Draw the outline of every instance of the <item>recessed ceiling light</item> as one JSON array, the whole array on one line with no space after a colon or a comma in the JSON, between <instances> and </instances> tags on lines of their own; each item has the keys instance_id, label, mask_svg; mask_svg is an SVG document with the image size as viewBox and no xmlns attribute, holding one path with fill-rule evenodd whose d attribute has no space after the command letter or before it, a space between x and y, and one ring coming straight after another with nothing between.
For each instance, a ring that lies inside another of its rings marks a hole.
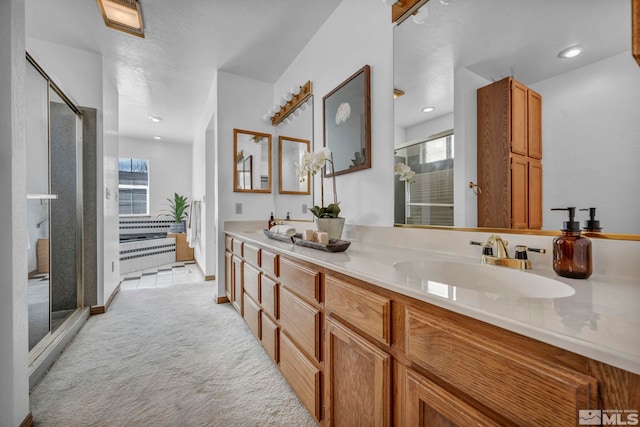
<instances>
[{"instance_id":1,"label":"recessed ceiling light","mask_svg":"<svg viewBox=\"0 0 640 427\"><path fill-rule=\"evenodd\" d=\"M160 140L163 138L160 136L154 136L153 138L156 140Z\"/></svg>"},{"instance_id":2,"label":"recessed ceiling light","mask_svg":"<svg viewBox=\"0 0 640 427\"><path fill-rule=\"evenodd\" d=\"M156 123L157 123L163 120L163 118L158 116L157 116L152 115L148 116L148 119Z\"/></svg>"},{"instance_id":3,"label":"recessed ceiling light","mask_svg":"<svg viewBox=\"0 0 640 427\"><path fill-rule=\"evenodd\" d=\"M435 107L429 106L422 108L422 110L421 111L425 113L429 113L430 112L435 111Z\"/></svg>"},{"instance_id":4,"label":"recessed ceiling light","mask_svg":"<svg viewBox=\"0 0 640 427\"><path fill-rule=\"evenodd\" d=\"M583 49L584 48L578 45L574 45L566 48L559 52L557 56L561 58L572 58L577 56L582 53Z\"/></svg>"}]
</instances>

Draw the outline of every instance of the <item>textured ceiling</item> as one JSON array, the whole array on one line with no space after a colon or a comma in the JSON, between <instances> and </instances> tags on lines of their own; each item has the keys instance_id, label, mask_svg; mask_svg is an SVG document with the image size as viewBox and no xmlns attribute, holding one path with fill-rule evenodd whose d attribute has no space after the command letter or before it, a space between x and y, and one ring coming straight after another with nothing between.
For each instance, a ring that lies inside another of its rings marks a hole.
<instances>
[{"instance_id":1,"label":"textured ceiling","mask_svg":"<svg viewBox=\"0 0 640 427\"><path fill-rule=\"evenodd\" d=\"M145 32L144 39L110 29L105 26L95 0L26 0L27 36L101 54L106 72L115 75L119 96L120 136L147 139L159 134L166 141L186 143L192 142L197 121L205 103L217 69L268 83L274 83L342 0L245 0L237 1L203 0L178 1L162 0L141 0ZM146 118L150 115L162 116L164 120L157 125Z\"/></svg>"},{"instance_id":2,"label":"textured ceiling","mask_svg":"<svg viewBox=\"0 0 640 427\"><path fill-rule=\"evenodd\" d=\"M525 84L529 85L630 49L631 31L630 2L622 0L454 0L447 6L438 1L431 0L426 5L429 15L423 25L417 25L410 18L394 29L394 86L407 94L395 101L396 125L406 127L453 111L454 69L464 68L490 81L511 75ZM576 42L586 46L583 54L571 60L557 58L557 52ZM429 115L420 112L420 108L428 105L436 106L437 110Z\"/></svg>"}]
</instances>

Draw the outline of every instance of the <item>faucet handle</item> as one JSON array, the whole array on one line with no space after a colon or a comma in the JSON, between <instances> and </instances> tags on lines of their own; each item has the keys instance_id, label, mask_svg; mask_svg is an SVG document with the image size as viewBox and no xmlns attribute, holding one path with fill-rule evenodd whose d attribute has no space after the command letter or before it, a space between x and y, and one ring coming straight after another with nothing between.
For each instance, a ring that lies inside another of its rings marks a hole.
<instances>
[{"instance_id":1,"label":"faucet handle","mask_svg":"<svg viewBox=\"0 0 640 427\"><path fill-rule=\"evenodd\" d=\"M486 242L470 241L469 244L472 245L482 246L483 250L482 251L482 255L493 256L493 245L489 243Z\"/></svg>"},{"instance_id":2,"label":"faucet handle","mask_svg":"<svg viewBox=\"0 0 640 427\"><path fill-rule=\"evenodd\" d=\"M528 251L533 252L544 254L546 254L546 249L530 248L524 245L517 245L515 249L515 254L514 258L516 259L520 259L524 260L528 259L527 257L527 253Z\"/></svg>"}]
</instances>

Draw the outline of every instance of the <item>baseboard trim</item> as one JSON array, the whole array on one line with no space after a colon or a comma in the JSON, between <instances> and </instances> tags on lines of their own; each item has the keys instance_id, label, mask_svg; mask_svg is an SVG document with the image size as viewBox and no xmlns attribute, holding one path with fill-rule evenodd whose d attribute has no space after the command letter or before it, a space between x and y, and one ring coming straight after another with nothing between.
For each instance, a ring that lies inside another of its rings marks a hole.
<instances>
[{"instance_id":1,"label":"baseboard trim","mask_svg":"<svg viewBox=\"0 0 640 427\"><path fill-rule=\"evenodd\" d=\"M106 309L105 306L91 306L90 309L90 314L91 316L96 315L98 315L106 313Z\"/></svg>"},{"instance_id":2,"label":"baseboard trim","mask_svg":"<svg viewBox=\"0 0 640 427\"><path fill-rule=\"evenodd\" d=\"M32 427L34 426L34 422L32 414L31 415L31 411L25 418L20 425L20 427Z\"/></svg>"},{"instance_id":3,"label":"baseboard trim","mask_svg":"<svg viewBox=\"0 0 640 427\"><path fill-rule=\"evenodd\" d=\"M205 274L204 279L206 281L213 281L217 278L216 277L215 275L211 275L207 276Z\"/></svg>"},{"instance_id":4,"label":"baseboard trim","mask_svg":"<svg viewBox=\"0 0 640 427\"><path fill-rule=\"evenodd\" d=\"M98 315L106 313L116 296L119 293L121 285L121 281L116 287L108 299L105 305L103 306L94 306L90 307L90 315Z\"/></svg>"},{"instance_id":5,"label":"baseboard trim","mask_svg":"<svg viewBox=\"0 0 640 427\"><path fill-rule=\"evenodd\" d=\"M217 297L217 304L220 304L229 303L230 301L227 296Z\"/></svg>"}]
</instances>

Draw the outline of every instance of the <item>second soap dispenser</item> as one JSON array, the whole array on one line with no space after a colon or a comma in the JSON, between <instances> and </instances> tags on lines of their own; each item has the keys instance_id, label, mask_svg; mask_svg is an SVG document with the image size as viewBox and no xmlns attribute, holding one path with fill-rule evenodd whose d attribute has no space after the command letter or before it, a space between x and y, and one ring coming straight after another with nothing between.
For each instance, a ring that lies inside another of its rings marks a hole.
<instances>
[{"instance_id":1,"label":"second soap dispenser","mask_svg":"<svg viewBox=\"0 0 640 427\"><path fill-rule=\"evenodd\" d=\"M553 243L553 266L554 270L559 276L577 279L585 279L591 276L592 272L592 256L591 243L590 239L581 235L579 222L575 220L575 207L570 207L566 208L556 208L550 210L561 210L568 211L570 220L563 223L562 234L554 238Z\"/></svg>"}]
</instances>

